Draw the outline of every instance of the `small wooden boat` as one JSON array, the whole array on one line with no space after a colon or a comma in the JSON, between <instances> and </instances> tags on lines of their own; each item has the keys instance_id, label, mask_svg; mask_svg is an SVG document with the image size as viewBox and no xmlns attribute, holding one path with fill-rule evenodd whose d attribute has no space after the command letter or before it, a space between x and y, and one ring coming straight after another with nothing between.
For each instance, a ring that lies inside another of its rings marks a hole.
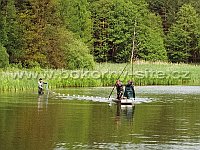
<instances>
[{"instance_id":1,"label":"small wooden boat","mask_svg":"<svg viewBox=\"0 0 200 150\"><path fill-rule=\"evenodd\" d=\"M134 100L132 99L125 99L117 100L119 99L116 99L112 100L112 101L118 104L125 105L134 105Z\"/></svg>"}]
</instances>

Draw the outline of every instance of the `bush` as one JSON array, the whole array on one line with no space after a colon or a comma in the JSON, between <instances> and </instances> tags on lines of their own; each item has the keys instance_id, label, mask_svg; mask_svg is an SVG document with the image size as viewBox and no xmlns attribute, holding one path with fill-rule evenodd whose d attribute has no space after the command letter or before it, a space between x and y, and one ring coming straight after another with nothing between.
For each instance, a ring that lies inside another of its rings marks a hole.
<instances>
[{"instance_id":1,"label":"bush","mask_svg":"<svg viewBox=\"0 0 200 150\"><path fill-rule=\"evenodd\" d=\"M89 53L89 50L85 44L79 40L74 40L72 43L67 46L65 50L66 54L66 67L69 69L76 69L81 68L92 69L94 67L94 63L93 58Z\"/></svg>"},{"instance_id":2,"label":"bush","mask_svg":"<svg viewBox=\"0 0 200 150\"><path fill-rule=\"evenodd\" d=\"M4 48L2 44L0 44L0 68L4 68L8 66L9 64L9 56L5 47Z\"/></svg>"},{"instance_id":3,"label":"bush","mask_svg":"<svg viewBox=\"0 0 200 150\"><path fill-rule=\"evenodd\" d=\"M40 68L40 64L38 62L30 60L26 60L24 64L24 67L27 68L31 69L34 68Z\"/></svg>"},{"instance_id":4,"label":"bush","mask_svg":"<svg viewBox=\"0 0 200 150\"><path fill-rule=\"evenodd\" d=\"M78 69L82 68L89 69L93 69L95 65L93 57L90 53L90 51L86 44L79 39L75 39L72 33L65 30L61 30L61 36L59 36L63 39L60 41L62 41L61 45L65 55L65 68L68 69Z\"/></svg>"}]
</instances>

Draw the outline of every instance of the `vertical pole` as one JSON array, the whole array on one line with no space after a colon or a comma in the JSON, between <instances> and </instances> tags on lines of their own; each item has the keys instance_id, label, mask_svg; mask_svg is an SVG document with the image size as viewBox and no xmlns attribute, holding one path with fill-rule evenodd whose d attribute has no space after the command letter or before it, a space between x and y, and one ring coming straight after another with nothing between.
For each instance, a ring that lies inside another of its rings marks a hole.
<instances>
[{"instance_id":1,"label":"vertical pole","mask_svg":"<svg viewBox=\"0 0 200 150\"><path fill-rule=\"evenodd\" d=\"M134 30L133 37L133 44L131 56L131 62L130 60L132 67L132 81L133 79L133 62L135 49L135 45L136 31L136 27L137 23L135 18Z\"/></svg>"},{"instance_id":2,"label":"vertical pole","mask_svg":"<svg viewBox=\"0 0 200 150\"><path fill-rule=\"evenodd\" d=\"M131 57L131 65L133 62L134 55L135 49L135 45L136 31L136 23L137 23L135 19L134 29L133 38L133 43Z\"/></svg>"}]
</instances>

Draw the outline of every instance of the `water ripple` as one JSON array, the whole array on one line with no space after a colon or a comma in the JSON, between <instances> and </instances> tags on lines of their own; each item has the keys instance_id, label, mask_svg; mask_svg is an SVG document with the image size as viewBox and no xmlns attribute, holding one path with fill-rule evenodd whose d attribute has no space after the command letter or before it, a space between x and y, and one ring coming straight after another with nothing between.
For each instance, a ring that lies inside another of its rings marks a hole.
<instances>
[{"instance_id":1,"label":"water ripple","mask_svg":"<svg viewBox=\"0 0 200 150\"><path fill-rule=\"evenodd\" d=\"M58 94L60 95L56 96L57 99L68 100L83 100L87 101L100 102L104 102L108 103L113 102L111 101L116 99L114 98L109 98L109 99L105 97L98 97L92 96L76 95L72 95L66 94L68 95L62 94ZM136 98L135 100L133 99L129 99L133 101L133 103L137 104L144 103L149 103L153 101L155 99L149 98Z\"/></svg>"}]
</instances>

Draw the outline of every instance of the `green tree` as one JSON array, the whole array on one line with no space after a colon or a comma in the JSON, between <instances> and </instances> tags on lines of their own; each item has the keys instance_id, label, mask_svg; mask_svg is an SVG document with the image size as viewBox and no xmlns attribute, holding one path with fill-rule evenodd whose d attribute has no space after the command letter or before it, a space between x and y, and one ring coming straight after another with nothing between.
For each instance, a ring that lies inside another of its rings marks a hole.
<instances>
[{"instance_id":1,"label":"green tree","mask_svg":"<svg viewBox=\"0 0 200 150\"><path fill-rule=\"evenodd\" d=\"M93 3L94 2L99 0L88 0L89 3Z\"/></svg>"},{"instance_id":2,"label":"green tree","mask_svg":"<svg viewBox=\"0 0 200 150\"><path fill-rule=\"evenodd\" d=\"M13 0L7 0L6 11L6 24L7 38L8 40L5 46L9 55L10 61L10 63L16 63L20 61L21 60L19 60L22 54L21 50L22 48L22 30L18 21L18 19L15 5L15 1Z\"/></svg>"},{"instance_id":3,"label":"green tree","mask_svg":"<svg viewBox=\"0 0 200 150\"><path fill-rule=\"evenodd\" d=\"M8 55L5 47L3 47L3 46L0 42L0 68L4 68L8 66L9 64L9 55Z\"/></svg>"},{"instance_id":4,"label":"green tree","mask_svg":"<svg viewBox=\"0 0 200 150\"><path fill-rule=\"evenodd\" d=\"M177 13L182 5L186 4L190 4L195 8L198 13L200 13L200 4L198 0L145 0L148 2L150 10L160 15L162 19L163 27L163 29L167 35L168 30L172 24L176 21Z\"/></svg>"},{"instance_id":5,"label":"green tree","mask_svg":"<svg viewBox=\"0 0 200 150\"><path fill-rule=\"evenodd\" d=\"M4 0L0 0L0 44L1 42L4 46L7 42L8 41L7 37L6 24L6 15L5 6L6 4Z\"/></svg>"},{"instance_id":6,"label":"green tree","mask_svg":"<svg viewBox=\"0 0 200 150\"><path fill-rule=\"evenodd\" d=\"M197 57L199 57L199 48L200 29L200 22L199 17L195 10L191 5L187 4L184 4L180 9L177 15L177 18L176 23L174 23L170 29L166 39L166 45L169 57L169 59L173 62L192 62L196 61Z\"/></svg>"},{"instance_id":7,"label":"green tree","mask_svg":"<svg viewBox=\"0 0 200 150\"><path fill-rule=\"evenodd\" d=\"M93 29L94 45L94 51L93 53L96 58L98 62L106 61L123 62L128 60L130 59L126 56L130 54L128 50L131 50L131 38L133 30L134 20L135 16L134 15L136 10L133 5L130 1L127 1L127 3L123 0L99 0L101 1L94 2L91 7L92 15L94 23Z\"/></svg>"},{"instance_id":8,"label":"green tree","mask_svg":"<svg viewBox=\"0 0 200 150\"><path fill-rule=\"evenodd\" d=\"M160 18L156 16L148 11L146 2L143 0L100 0L96 2L93 2L91 7L92 15L94 23L93 29L94 33L94 55L97 61L101 62L102 61L125 62L131 59L131 51L133 44L133 42L134 28L136 32L135 42L137 46L136 51L134 51L136 57L147 60L166 60L166 52L164 47L163 38L163 34L161 25Z\"/></svg>"},{"instance_id":9,"label":"green tree","mask_svg":"<svg viewBox=\"0 0 200 150\"><path fill-rule=\"evenodd\" d=\"M30 0L29 3L21 6L23 11L20 12L20 20L22 25L24 29L23 37L24 37L25 44L23 48L24 56L22 60L24 66L29 67L39 66L43 67L75 69L76 68L89 68L88 62L94 63L93 59L89 54L89 50L87 46L79 39L81 38L76 39L77 36L70 34L66 28L62 28L66 25L62 22L62 18L58 10L60 7L58 1L50 0L43 0L39 1L35 0Z\"/></svg>"},{"instance_id":10,"label":"green tree","mask_svg":"<svg viewBox=\"0 0 200 150\"><path fill-rule=\"evenodd\" d=\"M73 33L70 32L63 28L61 28L59 32L60 42L61 42L60 46L64 53L65 63L65 68L70 69L75 69L82 68L89 69L93 69L95 65L93 57L90 53L90 51L88 47L87 47L85 43L83 43L80 39L76 39Z\"/></svg>"},{"instance_id":11,"label":"green tree","mask_svg":"<svg viewBox=\"0 0 200 150\"><path fill-rule=\"evenodd\" d=\"M138 20L137 35L137 44L138 42L137 51L137 55L139 59L141 59L149 61L159 61L159 60L163 61L167 61L167 54L164 43L164 35L162 29L162 25L160 17L156 16L152 13L149 12L144 14L144 17L141 16Z\"/></svg>"},{"instance_id":12,"label":"green tree","mask_svg":"<svg viewBox=\"0 0 200 150\"><path fill-rule=\"evenodd\" d=\"M20 12L20 20L22 25L24 29L24 31L23 35L25 43L23 48L24 56L22 60L24 66L31 67L35 65L39 65L42 67L60 68L64 67L64 61L61 49L59 49L57 45L59 44L59 39L57 36L58 29L60 26L61 21L60 21L56 5L57 3L52 0L43 0L39 1L35 0L30 0L30 1L29 5L24 5L26 6L24 10Z\"/></svg>"},{"instance_id":13,"label":"green tree","mask_svg":"<svg viewBox=\"0 0 200 150\"><path fill-rule=\"evenodd\" d=\"M67 29L75 33L76 37L76 38L80 38L86 43L89 45L91 43L92 33L92 27L91 14L89 10L88 11L89 3L88 4L87 0L60 0L60 4L59 6L61 17Z\"/></svg>"}]
</instances>

